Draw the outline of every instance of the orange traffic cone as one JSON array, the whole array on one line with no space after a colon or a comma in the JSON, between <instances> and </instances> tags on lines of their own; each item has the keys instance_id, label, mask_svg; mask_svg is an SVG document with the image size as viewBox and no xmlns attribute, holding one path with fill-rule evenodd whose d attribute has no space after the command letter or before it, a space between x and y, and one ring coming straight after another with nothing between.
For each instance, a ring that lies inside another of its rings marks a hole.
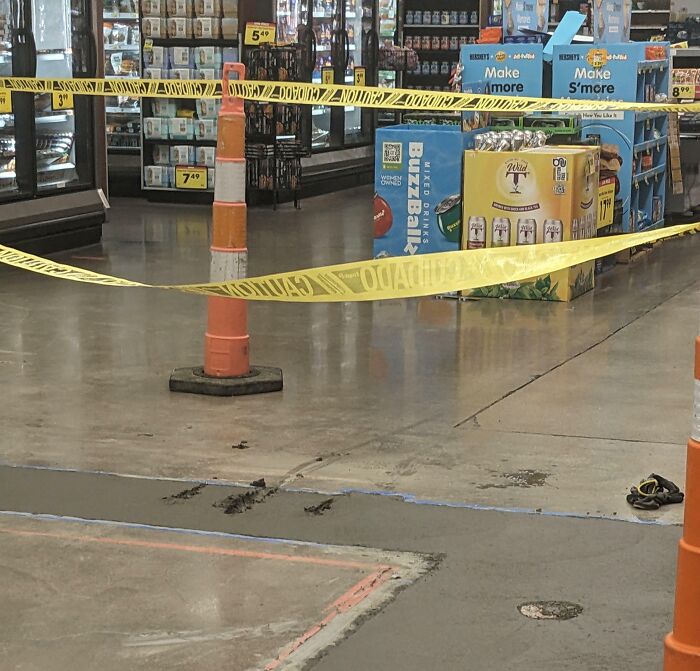
<instances>
[{"instance_id":1,"label":"orange traffic cone","mask_svg":"<svg viewBox=\"0 0 700 671\"><path fill-rule=\"evenodd\" d=\"M214 282L245 279L247 270L247 211L246 202L245 119L243 99L227 96L229 78L245 79L245 66L231 63L224 65L223 100L218 120L218 128L212 233L210 280ZM247 323L247 303L239 299L223 297L209 297L208 302L208 321L205 339L204 367L175 369L170 379L170 391L226 396L242 395L278 391L283 387L282 371L277 368L250 367L249 362L249 339Z\"/></svg>"},{"instance_id":2,"label":"orange traffic cone","mask_svg":"<svg viewBox=\"0 0 700 671\"><path fill-rule=\"evenodd\" d=\"M664 671L700 671L700 336L696 339L695 356L695 382L693 427L688 445L684 530L679 547L675 610L673 632L666 637Z\"/></svg>"}]
</instances>

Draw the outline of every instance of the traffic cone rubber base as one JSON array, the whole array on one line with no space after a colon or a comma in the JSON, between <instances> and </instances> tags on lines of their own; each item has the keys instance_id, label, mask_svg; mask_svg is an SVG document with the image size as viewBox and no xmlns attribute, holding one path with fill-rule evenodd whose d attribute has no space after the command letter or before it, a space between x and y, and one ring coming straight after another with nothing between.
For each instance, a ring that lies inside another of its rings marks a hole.
<instances>
[{"instance_id":1,"label":"traffic cone rubber base","mask_svg":"<svg viewBox=\"0 0 700 671\"><path fill-rule=\"evenodd\" d=\"M222 378L207 376L201 367L175 369L171 375L169 385L170 391L213 396L227 397L276 392L283 390L283 380L282 369L269 367L252 366L249 374L244 376L229 378Z\"/></svg>"}]
</instances>

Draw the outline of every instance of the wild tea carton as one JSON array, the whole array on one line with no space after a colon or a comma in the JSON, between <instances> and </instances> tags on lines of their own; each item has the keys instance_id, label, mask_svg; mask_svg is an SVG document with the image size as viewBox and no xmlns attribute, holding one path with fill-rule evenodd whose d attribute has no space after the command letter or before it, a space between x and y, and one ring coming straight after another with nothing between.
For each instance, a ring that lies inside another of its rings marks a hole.
<instances>
[{"instance_id":1,"label":"wild tea carton","mask_svg":"<svg viewBox=\"0 0 700 671\"><path fill-rule=\"evenodd\" d=\"M462 133L459 126L419 125L401 125L377 130L376 139L374 215L374 257L402 256L437 252L456 251L460 248L462 213L461 195L463 150L469 141L469 134Z\"/></svg>"},{"instance_id":2,"label":"wild tea carton","mask_svg":"<svg viewBox=\"0 0 700 671\"><path fill-rule=\"evenodd\" d=\"M462 249L470 249L554 243L595 237L599 190L599 149L595 147L546 147L515 152L466 151L464 159L463 224ZM527 280L467 291L465 295L471 296L569 301L594 287L594 262L590 261L541 277L534 277Z\"/></svg>"}]
</instances>

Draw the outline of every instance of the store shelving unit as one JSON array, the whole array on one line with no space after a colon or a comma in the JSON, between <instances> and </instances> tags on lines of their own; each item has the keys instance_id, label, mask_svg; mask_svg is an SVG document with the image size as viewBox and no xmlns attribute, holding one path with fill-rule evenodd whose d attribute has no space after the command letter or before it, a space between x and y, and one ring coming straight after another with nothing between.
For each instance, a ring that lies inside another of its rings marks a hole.
<instances>
[{"instance_id":1,"label":"store shelving unit","mask_svg":"<svg viewBox=\"0 0 700 671\"><path fill-rule=\"evenodd\" d=\"M618 184L616 199L622 206L622 232L651 230L663 226L666 195L666 176L669 127L668 114L660 112L632 112L598 113L583 113L583 137L597 139L603 150L603 166L613 172ZM554 48L553 96L583 99L608 99L629 102L653 102L657 95L668 95L670 83L669 45L664 43L605 44L608 60L601 67L608 76L609 87L602 93L570 93L569 86L573 71L585 62L591 47L579 45L560 46ZM666 58L652 58L652 49L662 49Z\"/></svg>"},{"instance_id":2,"label":"store shelving unit","mask_svg":"<svg viewBox=\"0 0 700 671\"><path fill-rule=\"evenodd\" d=\"M700 187L698 183L698 164L700 164L700 114L695 113L678 114L678 139L680 140L679 153L680 162L676 166L681 171L683 188L681 193L669 196L668 211L675 215L687 216L700 211ZM700 47L691 47L686 49L672 49L672 66L673 64L671 95L679 101L687 102L700 100ZM683 85L682 89L676 85Z\"/></svg>"},{"instance_id":3,"label":"store shelving unit","mask_svg":"<svg viewBox=\"0 0 700 671\"><path fill-rule=\"evenodd\" d=\"M451 76L459 60L460 48L466 44L475 43L479 35L482 14L479 0L428 0L424 2L417 0L406 0L401 9L402 46L414 49L420 58L417 69L404 73L404 87L431 90L449 90Z\"/></svg>"},{"instance_id":4,"label":"store shelving unit","mask_svg":"<svg viewBox=\"0 0 700 671\"><path fill-rule=\"evenodd\" d=\"M141 73L141 49L140 26L137 0L105 0L103 11L104 59L106 77L115 78L139 78ZM140 99L124 96L106 98L105 105L107 143L108 153L139 154L141 145ZM122 11L126 8L134 11Z\"/></svg>"},{"instance_id":5,"label":"store shelving unit","mask_svg":"<svg viewBox=\"0 0 700 671\"><path fill-rule=\"evenodd\" d=\"M143 99L141 114L141 173L142 189L150 199L170 198L180 193L186 200L211 201L214 189L215 151L217 140L217 120L220 103L210 100ZM239 61L239 35L228 33L221 37L192 37L176 37L168 34L169 18L191 21L193 26L198 16L171 16L142 17L142 70L144 78L185 79L221 79L223 63ZM177 182L176 167L206 172L206 187L193 189ZM198 17L222 21L233 17L225 16ZM144 19L148 22L144 30Z\"/></svg>"},{"instance_id":6,"label":"store shelving unit","mask_svg":"<svg viewBox=\"0 0 700 671\"><path fill-rule=\"evenodd\" d=\"M633 5L630 32L631 39L637 41L645 41L656 35L663 34L667 32L670 15L670 0L637 0Z\"/></svg>"},{"instance_id":7,"label":"store shelving unit","mask_svg":"<svg viewBox=\"0 0 700 671\"><path fill-rule=\"evenodd\" d=\"M258 201L263 194L271 194L274 209L284 195L291 194L297 209L301 198L301 158L309 154L302 141L302 108L298 105L245 101L246 125L247 193L252 202ZM258 48L251 48L246 50L246 68L252 79L275 81L301 81L303 57L301 48L297 46L277 46L265 45Z\"/></svg>"}]
</instances>

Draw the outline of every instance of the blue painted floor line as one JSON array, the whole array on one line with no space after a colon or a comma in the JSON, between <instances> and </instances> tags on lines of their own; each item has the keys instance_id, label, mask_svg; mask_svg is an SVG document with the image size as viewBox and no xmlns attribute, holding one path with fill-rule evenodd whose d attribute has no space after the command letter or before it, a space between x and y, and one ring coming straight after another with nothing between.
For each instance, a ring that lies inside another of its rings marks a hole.
<instances>
[{"instance_id":1,"label":"blue painted floor line","mask_svg":"<svg viewBox=\"0 0 700 671\"><path fill-rule=\"evenodd\" d=\"M408 504L505 513L564 518L603 520L636 524L663 526L680 526L680 524L660 519L633 519L617 516L597 514L585 514L573 512L536 510L528 508L494 506L483 504L427 499L419 497L413 494L395 491L347 487L336 490L319 490L308 488L282 487L280 491L290 493L303 493L327 496L338 496L357 494L393 498ZM13 464L0 462L0 467L37 470L61 473L73 473L87 475L96 475L152 481L180 483L196 485L202 483L212 486L235 487L250 489L253 487L248 483L216 479L198 479L149 476L119 473L107 471L85 470L57 467Z\"/></svg>"}]
</instances>

